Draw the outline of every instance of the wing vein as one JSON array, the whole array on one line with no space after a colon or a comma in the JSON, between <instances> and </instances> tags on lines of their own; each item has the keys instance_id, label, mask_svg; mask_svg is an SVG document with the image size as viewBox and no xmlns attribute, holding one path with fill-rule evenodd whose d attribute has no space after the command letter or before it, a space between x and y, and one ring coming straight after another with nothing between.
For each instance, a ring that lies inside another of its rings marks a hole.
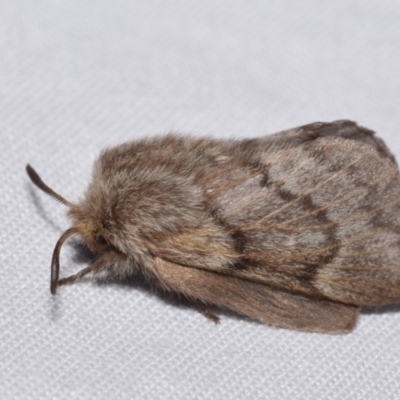
<instances>
[{"instance_id":1,"label":"wing vein","mask_svg":"<svg viewBox=\"0 0 400 400\"><path fill-rule=\"evenodd\" d=\"M303 215L299 217L288 220L278 224L263 227L262 231L273 229L279 229L299 232L308 230L313 229L320 229L327 228L358 220L370 216L379 211L397 204L400 202L400 197L394 200L386 203L369 211L359 212L361 213L356 214L351 217L323 224L317 224L305 226L294 227L290 227L286 228L285 226L291 223L299 221L319 212L340 204L345 201L357 196L358 192L353 191L351 196L350 195L341 197L334 202L328 205L320 207L307 214ZM364 188L365 189L379 182L379 179L371 184Z\"/></svg>"},{"instance_id":2,"label":"wing vein","mask_svg":"<svg viewBox=\"0 0 400 400\"><path fill-rule=\"evenodd\" d=\"M314 193L319 189L323 187L329 183L329 182L343 174L350 166L354 165L362 159L362 156L357 159L348 165L343 169L339 171L331 176L326 180L316 185L312 188L302 195L288 202L283 205L278 209L265 216L257 222L253 224L244 225L242 229L248 230L258 226L266 221L272 217L277 215L286 209L292 206L296 203L308 196Z\"/></svg>"},{"instance_id":3,"label":"wing vein","mask_svg":"<svg viewBox=\"0 0 400 400\"><path fill-rule=\"evenodd\" d=\"M310 158L301 164L299 166L283 179L274 183L272 186L267 189L265 189L259 194L246 203L239 206L235 208L228 213L224 215L222 220L224 221L233 216L248 208L262 199L266 197L266 196L277 188L285 184L288 180L292 178L313 161L314 160Z\"/></svg>"}]
</instances>

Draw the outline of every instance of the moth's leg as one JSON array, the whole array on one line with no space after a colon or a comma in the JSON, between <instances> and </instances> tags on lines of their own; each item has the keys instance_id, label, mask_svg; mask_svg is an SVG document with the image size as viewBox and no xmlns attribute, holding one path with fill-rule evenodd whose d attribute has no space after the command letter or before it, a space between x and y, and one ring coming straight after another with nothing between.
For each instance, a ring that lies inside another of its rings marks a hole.
<instances>
[{"instance_id":1,"label":"moth's leg","mask_svg":"<svg viewBox=\"0 0 400 400\"><path fill-rule=\"evenodd\" d=\"M71 284L75 282L84 276L92 272L98 272L100 271L112 263L113 259L115 256L113 252L108 252L99 257L94 263L75 274L65 278L59 280L57 286L63 286L61 285Z\"/></svg>"},{"instance_id":2,"label":"moth's leg","mask_svg":"<svg viewBox=\"0 0 400 400\"><path fill-rule=\"evenodd\" d=\"M196 298L193 302L197 308L204 316L212 321L217 324L220 322L220 318L213 313L203 302L197 299Z\"/></svg>"},{"instance_id":3,"label":"moth's leg","mask_svg":"<svg viewBox=\"0 0 400 400\"><path fill-rule=\"evenodd\" d=\"M61 285L71 284L78 280L84 276L98 269L98 267L96 263L94 263L75 274L65 278L60 279L58 282L57 286L63 286Z\"/></svg>"}]
</instances>

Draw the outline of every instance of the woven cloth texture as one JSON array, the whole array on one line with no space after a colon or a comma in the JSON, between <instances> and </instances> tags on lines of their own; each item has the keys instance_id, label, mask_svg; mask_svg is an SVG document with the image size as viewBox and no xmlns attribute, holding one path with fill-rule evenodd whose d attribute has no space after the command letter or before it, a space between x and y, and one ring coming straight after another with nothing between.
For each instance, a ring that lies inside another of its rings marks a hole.
<instances>
[{"instance_id":1,"label":"woven cloth texture","mask_svg":"<svg viewBox=\"0 0 400 400\"><path fill-rule=\"evenodd\" d=\"M59 290L55 298L49 292L50 259L56 241L68 225L64 207L32 186L24 170L29 162L49 185L73 202L85 191L94 161L102 148L147 135L172 131L228 137L255 137L311 122L348 118L377 131L400 160L400 46L400 2L393 0L367 1L345 0L329 1L181 0L86 0L50 1L4 0L0 2L0 132L2 156L0 160L1 195L0 200L0 399L400 399L400 307L363 310L354 333L338 336L304 333L271 327L216 309L223 321L216 326L185 301L152 289L141 281L97 283L91 279ZM85 250L72 240L62 248L61 269L63 277L84 267L90 260Z\"/></svg>"}]
</instances>

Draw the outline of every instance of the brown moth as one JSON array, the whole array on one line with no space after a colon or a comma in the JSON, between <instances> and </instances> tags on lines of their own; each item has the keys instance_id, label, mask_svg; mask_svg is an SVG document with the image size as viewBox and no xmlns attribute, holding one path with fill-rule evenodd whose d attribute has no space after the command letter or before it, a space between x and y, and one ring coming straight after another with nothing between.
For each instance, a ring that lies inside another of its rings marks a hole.
<instances>
[{"instance_id":1,"label":"brown moth","mask_svg":"<svg viewBox=\"0 0 400 400\"><path fill-rule=\"evenodd\" d=\"M360 306L372 306L400 302L400 175L394 158L381 139L375 137L373 132L350 121L343 120L330 123L314 123L265 137L246 140L230 140L181 136L173 134L130 142L103 151L94 166L92 180L82 200L75 204L66 200L47 186L28 164L27 171L32 181L42 190L69 207L67 214L73 225L61 236L55 247L51 267L51 293L55 294L58 286L74 282L88 273L108 270L121 279L140 269L145 277L160 287L187 296L207 316L217 323L218 319L207 307L208 303L218 305L263 322L287 328L328 333L345 333L354 328ZM64 240L76 233L90 249L101 255L92 265L67 278L59 279L59 253Z\"/></svg>"}]
</instances>

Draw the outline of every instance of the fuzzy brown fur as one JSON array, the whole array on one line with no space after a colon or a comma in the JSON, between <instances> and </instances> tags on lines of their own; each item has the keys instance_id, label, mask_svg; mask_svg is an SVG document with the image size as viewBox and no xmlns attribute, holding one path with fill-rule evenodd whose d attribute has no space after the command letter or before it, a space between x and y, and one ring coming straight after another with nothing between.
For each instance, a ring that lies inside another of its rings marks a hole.
<instances>
[{"instance_id":1,"label":"fuzzy brown fur","mask_svg":"<svg viewBox=\"0 0 400 400\"><path fill-rule=\"evenodd\" d=\"M161 287L182 294L195 301L206 315L216 320L215 316L204 306L208 303L217 304L258 320L288 328L331 333L348 332L354 327L359 306L400 302L400 176L394 158L381 139L375 137L373 132L348 121L337 121L332 123L315 123L262 138L246 140L223 140L174 135L169 135L136 141L105 150L94 165L92 181L79 204L69 203L46 186L32 169L28 170L31 178L39 187L69 206L68 214L74 227L59 240L53 257L52 292L60 285L72 282L89 272L108 269L121 278L131 275L140 269L146 277ZM94 265L69 278L58 280L58 255L62 244L69 235L77 232L89 248L102 254Z\"/></svg>"}]
</instances>

